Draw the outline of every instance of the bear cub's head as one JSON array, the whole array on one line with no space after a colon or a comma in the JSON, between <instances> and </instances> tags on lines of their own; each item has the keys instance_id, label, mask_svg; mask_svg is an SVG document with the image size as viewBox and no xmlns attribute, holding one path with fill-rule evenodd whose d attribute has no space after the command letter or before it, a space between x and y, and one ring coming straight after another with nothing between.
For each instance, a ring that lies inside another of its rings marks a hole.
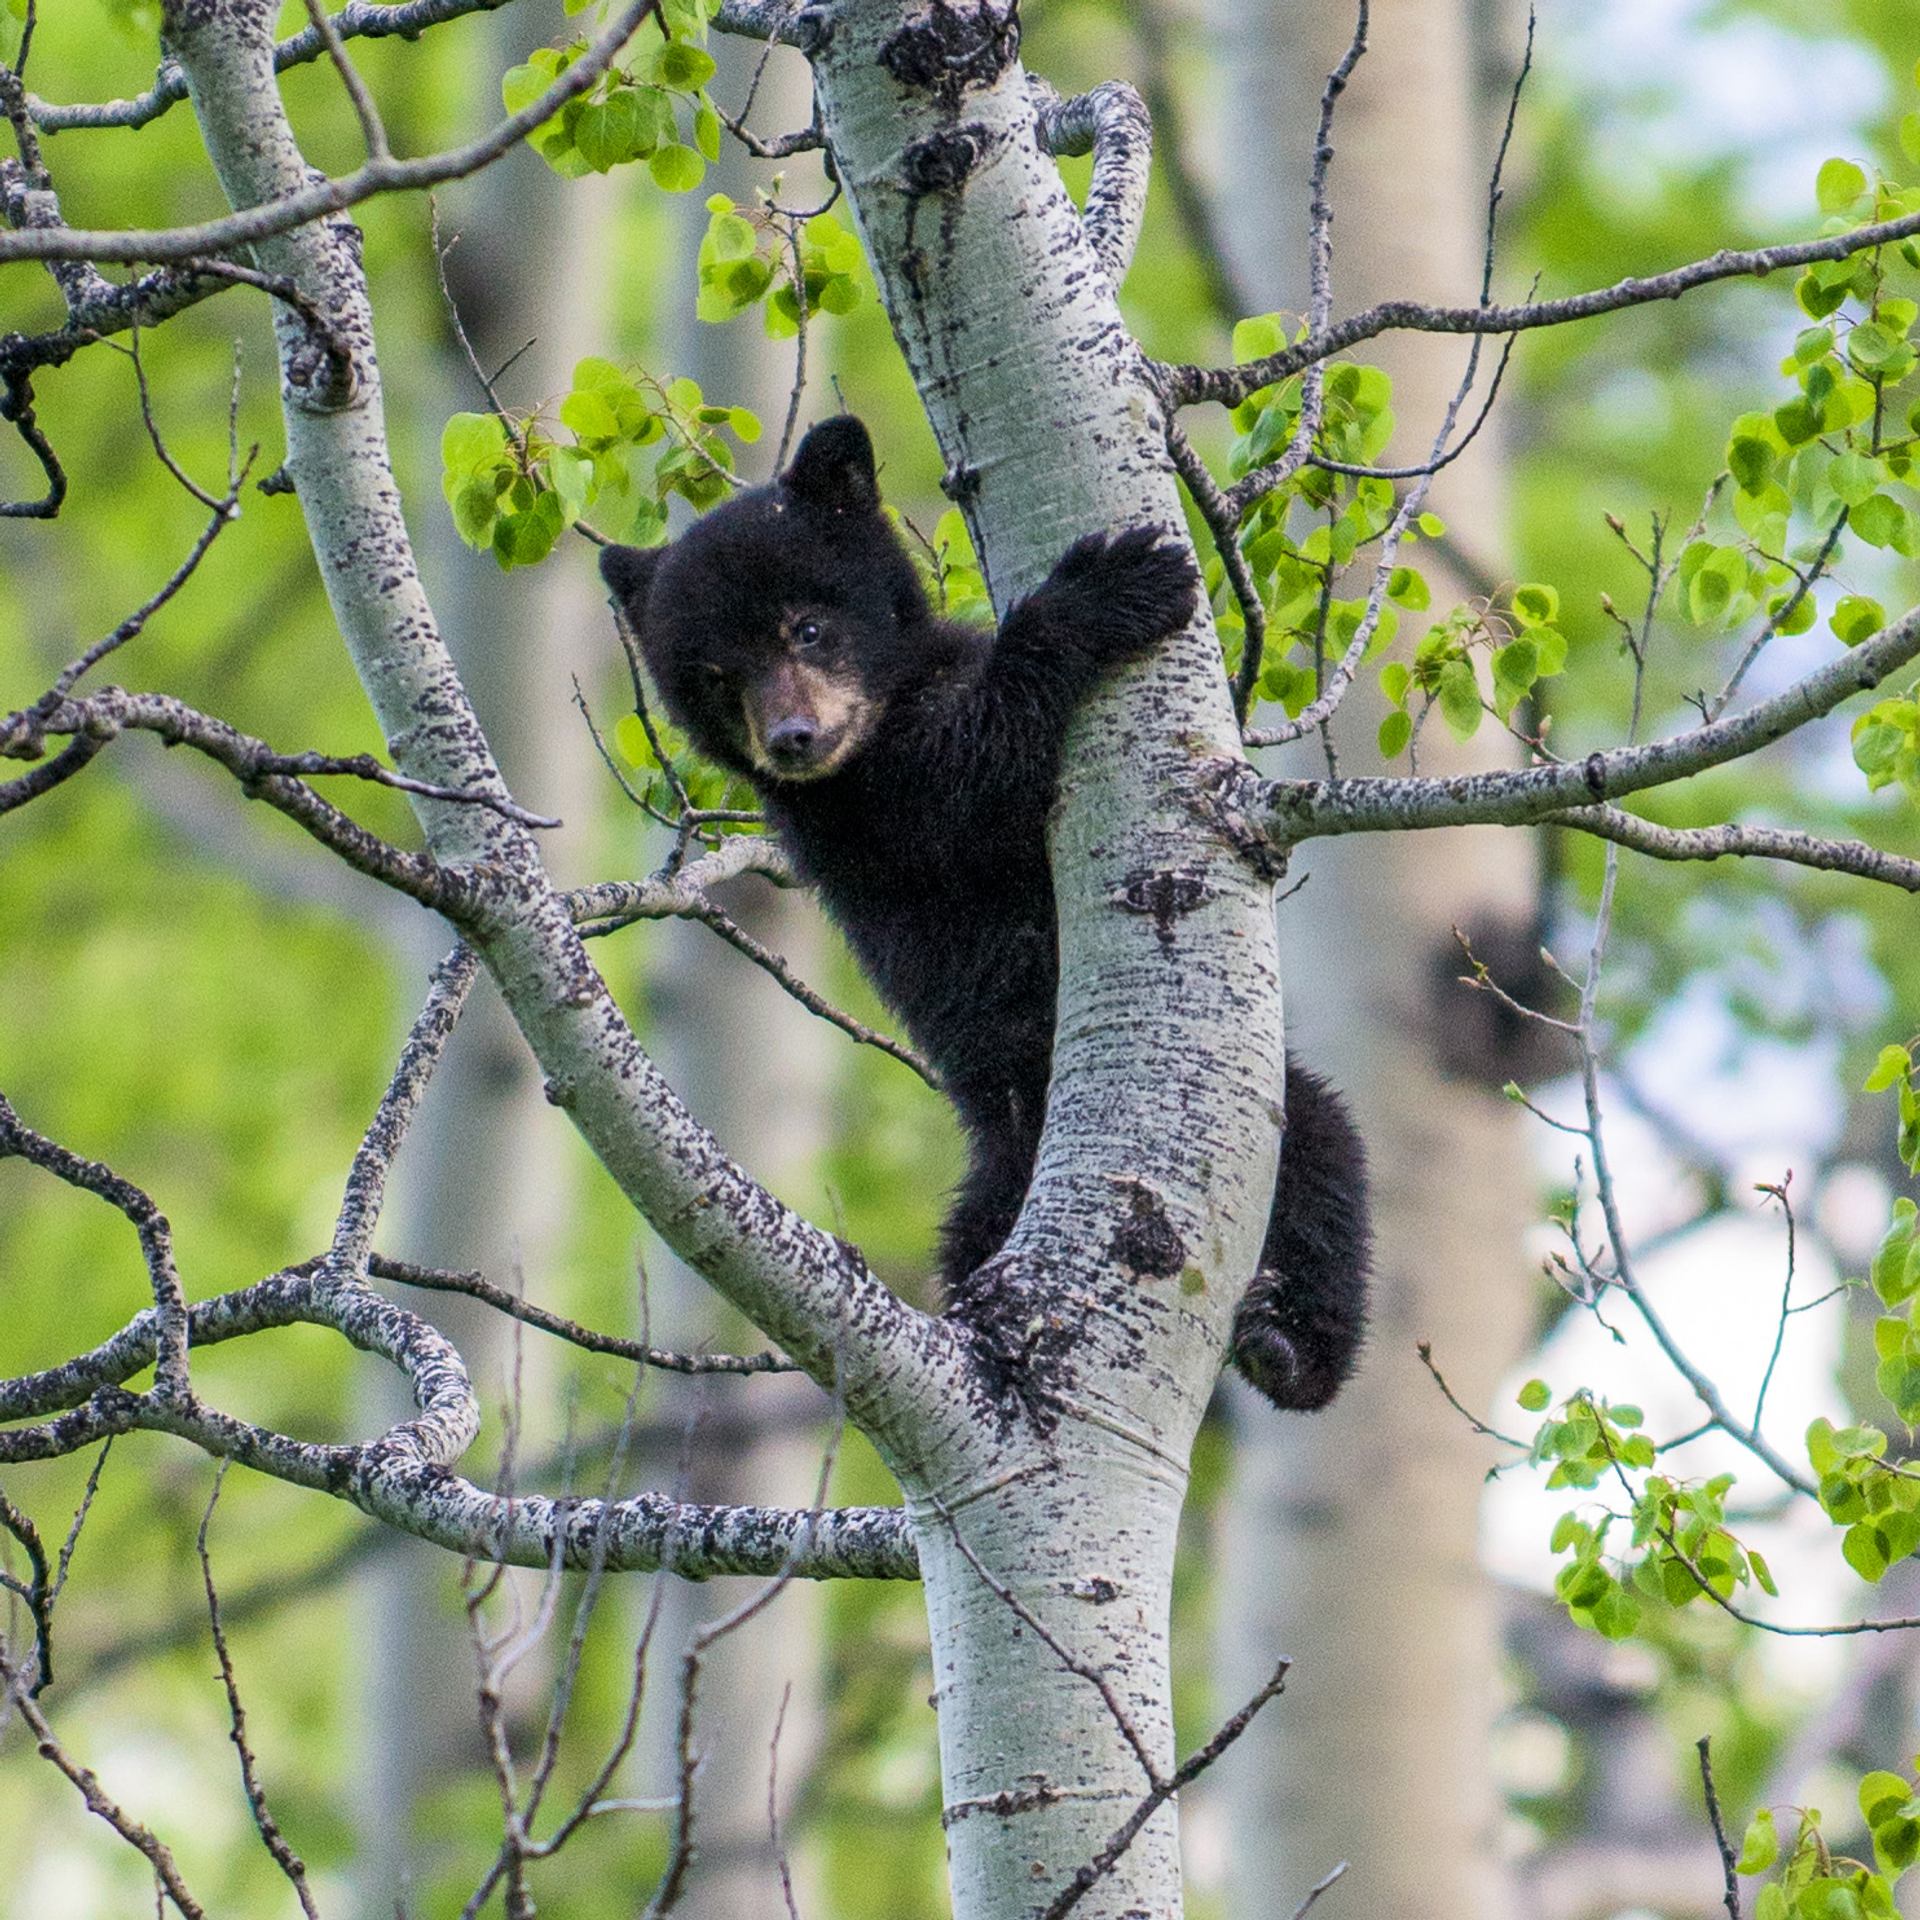
<instances>
[{"instance_id":1,"label":"bear cub's head","mask_svg":"<svg viewBox=\"0 0 1920 1920\"><path fill-rule=\"evenodd\" d=\"M703 517L675 542L654 550L611 545L601 549L601 572L638 639L649 671L669 712L704 756L760 782L812 782L836 773L871 742L894 695L923 676L932 615L915 570L880 510L873 446L861 421L845 414L817 425L804 437L789 468L769 485L741 492Z\"/></svg>"}]
</instances>

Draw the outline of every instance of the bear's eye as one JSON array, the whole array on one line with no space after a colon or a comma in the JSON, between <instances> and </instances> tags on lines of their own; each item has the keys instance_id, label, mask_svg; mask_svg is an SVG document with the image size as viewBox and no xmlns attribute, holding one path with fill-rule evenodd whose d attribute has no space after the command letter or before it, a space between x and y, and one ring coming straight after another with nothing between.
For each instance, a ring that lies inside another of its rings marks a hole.
<instances>
[{"instance_id":1,"label":"bear's eye","mask_svg":"<svg viewBox=\"0 0 1920 1920\"><path fill-rule=\"evenodd\" d=\"M819 646L825 637L819 623L813 620L806 620L799 623L793 631L793 641L796 646L803 649L809 649Z\"/></svg>"}]
</instances>

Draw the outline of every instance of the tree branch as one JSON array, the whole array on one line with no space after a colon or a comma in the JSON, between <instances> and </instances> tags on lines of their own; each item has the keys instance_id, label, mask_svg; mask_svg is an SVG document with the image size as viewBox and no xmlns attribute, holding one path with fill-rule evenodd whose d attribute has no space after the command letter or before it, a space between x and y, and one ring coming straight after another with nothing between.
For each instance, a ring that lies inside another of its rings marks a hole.
<instances>
[{"instance_id":1,"label":"tree branch","mask_svg":"<svg viewBox=\"0 0 1920 1920\"><path fill-rule=\"evenodd\" d=\"M0 1421L39 1420L43 1423L0 1431L0 1463L46 1460L70 1454L113 1434L141 1430L166 1432L280 1480L330 1494L403 1531L475 1559L527 1566L587 1567L599 1552L609 1570L664 1568L692 1580L729 1572L772 1576L790 1565L801 1578L914 1578L918 1563L904 1511L893 1508L839 1508L817 1514L748 1506L708 1507L649 1491L617 1502L489 1493L449 1470L478 1431L478 1407L460 1355L431 1324L363 1286L336 1284L310 1265L192 1305L187 1324L195 1348L298 1323L333 1329L354 1346L396 1364L411 1382L419 1415L361 1447L304 1442L229 1416L195 1399L172 1403L122 1387L155 1359L158 1317L150 1308L92 1351L44 1372L0 1382Z\"/></svg>"},{"instance_id":2,"label":"tree branch","mask_svg":"<svg viewBox=\"0 0 1920 1920\"><path fill-rule=\"evenodd\" d=\"M58 104L27 95L27 103L34 125L47 134L78 128L138 128L148 124L188 95L185 75L177 59L163 60L152 87L131 99L100 103ZM496 11L509 0L404 0L404 4L383 4L381 0L351 0L329 20L334 34L341 39L398 37L412 41L430 28L475 13ZM328 51L325 37L317 27L311 25L278 44L273 55L275 72L316 61Z\"/></svg>"},{"instance_id":3,"label":"tree branch","mask_svg":"<svg viewBox=\"0 0 1920 1920\"><path fill-rule=\"evenodd\" d=\"M295 231L383 193L423 189L475 173L499 158L572 99L594 86L659 0L629 0L604 33L533 102L472 141L437 154L407 160L375 155L352 173L283 191L222 218L183 227L154 230L92 230L63 227L37 228L0 233L0 260L164 262L226 252Z\"/></svg>"},{"instance_id":4,"label":"tree branch","mask_svg":"<svg viewBox=\"0 0 1920 1920\"><path fill-rule=\"evenodd\" d=\"M1653 276L1631 277L1612 286L1556 300L1517 306L1441 307L1406 301L1380 303L1259 360L1226 369L1156 363L1156 374L1171 406L1185 406L1205 402L1235 406L1254 392L1389 330L1465 334L1505 334L1564 324L1662 300L1678 298L1697 287L1732 278L1765 275L1782 269L1838 260L1920 234L1920 214L1909 214L1827 238L1744 250L1727 250Z\"/></svg>"},{"instance_id":5,"label":"tree branch","mask_svg":"<svg viewBox=\"0 0 1920 1920\"><path fill-rule=\"evenodd\" d=\"M1871 690L1920 655L1920 609L1915 609L1864 643L1821 666L1786 690L1744 711L1659 742L1593 753L1583 760L1444 778L1371 777L1321 781L1264 781L1238 762L1223 769L1217 780L1217 808L1232 831L1281 847L1324 835L1484 824L1524 825L1690 777L1751 754L1829 713L1851 696Z\"/></svg>"},{"instance_id":6,"label":"tree branch","mask_svg":"<svg viewBox=\"0 0 1920 1920\"><path fill-rule=\"evenodd\" d=\"M1152 121L1138 92L1125 82L1109 81L1067 100L1044 81L1029 77L1037 109L1037 133L1042 150L1057 157L1093 154L1093 173L1082 215L1087 236L1113 288L1123 283L1137 243L1146 207L1153 139Z\"/></svg>"}]
</instances>

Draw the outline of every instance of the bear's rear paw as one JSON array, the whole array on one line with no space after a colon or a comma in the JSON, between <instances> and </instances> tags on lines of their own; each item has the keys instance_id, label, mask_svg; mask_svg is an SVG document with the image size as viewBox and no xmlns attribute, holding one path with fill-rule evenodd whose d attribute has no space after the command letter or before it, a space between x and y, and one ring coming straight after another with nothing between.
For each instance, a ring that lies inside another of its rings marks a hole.
<instances>
[{"instance_id":1,"label":"bear's rear paw","mask_svg":"<svg viewBox=\"0 0 1920 1920\"><path fill-rule=\"evenodd\" d=\"M1103 663L1141 658L1161 639L1185 626L1195 611L1199 580L1187 545L1150 528L1137 528L1112 536L1099 533L1083 536L1067 550L1044 588L1049 614L1071 621L1087 654Z\"/></svg>"}]
</instances>

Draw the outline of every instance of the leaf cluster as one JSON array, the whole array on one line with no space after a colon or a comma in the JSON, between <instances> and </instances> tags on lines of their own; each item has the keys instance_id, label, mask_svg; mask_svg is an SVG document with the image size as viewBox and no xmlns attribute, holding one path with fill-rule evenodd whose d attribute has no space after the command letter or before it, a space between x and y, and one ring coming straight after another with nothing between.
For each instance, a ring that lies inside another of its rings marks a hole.
<instances>
[{"instance_id":1,"label":"leaf cluster","mask_svg":"<svg viewBox=\"0 0 1920 1920\"><path fill-rule=\"evenodd\" d=\"M707 201L710 219L698 253L698 317L719 324L759 307L768 338L791 338L813 313L849 314L859 306L869 282L859 238L830 213L820 213L802 221L781 214L769 201L755 209L718 193Z\"/></svg>"},{"instance_id":2,"label":"leaf cluster","mask_svg":"<svg viewBox=\"0 0 1920 1920\"><path fill-rule=\"evenodd\" d=\"M1747 1827L1735 1866L1739 1875L1754 1876L1778 1869L1778 1876L1759 1889L1753 1908L1754 1920L1899 1920L1893 1887L1920 1853L1920 1800L1914 1777L1878 1769L1861 1779L1857 1800L1873 1846L1873 1865L1833 1852L1824 1838L1818 1809L1798 1809L1794 1838L1784 1848L1772 1808L1759 1808Z\"/></svg>"},{"instance_id":3,"label":"leaf cluster","mask_svg":"<svg viewBox=\"0 0 1920 1920\"><path fill-rule=\"evenodd\" d=\"M528 135L529 142L555 172L569 179L644 159L656 184L670 192L692 192L705 177L706 166L720 158L722 122L705 89L717 65L704 46L710 9L702 0L664 0L654 15L667 37L642 66L617 64ZM589 49L590 41L580 37L559 48L540 48L502 77L502 97L508 111L516 114L532 104ZM590 0L566 0L569 15L583 11Z\"/></svg>"},{"instance_id":4,"label":"leaf cluster","mask_svg":"<svg viewBox=\"0 0 1920 1920\"><path fill-rule=\"evenodd\" d=\"M648 546L666 538L666 501L677 493L700 512L727 494L733 484L733 455L720 430L747 444L760 438L760 421L749 409L708 403L696 382L682 378L664 384L595 356L576 363L571 389L558 405L558 426L572 438L561 442L537 415L519 420L496 412L452 415L442 434L443 490L461 538L475 549L491 548L503 570L544 560L563 531L592 513L603 537Z\"/></svg>"}]
</instances>

